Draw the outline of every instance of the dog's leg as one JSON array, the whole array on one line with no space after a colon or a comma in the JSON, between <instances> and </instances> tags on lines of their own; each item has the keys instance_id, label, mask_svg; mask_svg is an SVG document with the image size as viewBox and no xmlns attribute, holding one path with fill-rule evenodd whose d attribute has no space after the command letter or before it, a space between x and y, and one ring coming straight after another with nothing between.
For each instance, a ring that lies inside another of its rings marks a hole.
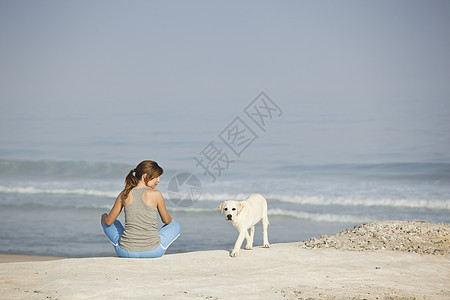
<instances>
[{"instance_id":1,"label":"dog's leg","mask_svg":"<svg viewBox=\"0 0 450 300\"><path fill-rule=\"evenodd\" d=\"M247 244L245 248L247 250L252 250L252 247L254 238L255 226L251 226L253 227L250 227L250 234L247 238Z\"/></svg>"},{"instance_id":2,"label":"dog's leg","mask_svg":"<svg viewBox=\"0 0 450 300\"><path fill-rule=\"evenodd\" d=\"M262 217L261 223L262 221L263 233L263 240L264 248L270 248L270 245L268 239L268 230L269 222L267 216L263 218Z\"/></svg>"},{"instance_id":3,"label":"dog's leg","mask_svg":"<svg viewBox=\"0 0 450 300\"><path fill-rule=\"evenodd\" d=\"M248 232L247 230L243 230L239 232L239 235L236 241L234 248L231 253L230 256L232 257L236 257L239 255L239 251L242 245L244 238L248 237Z\"/></svg>"}]
</instances>

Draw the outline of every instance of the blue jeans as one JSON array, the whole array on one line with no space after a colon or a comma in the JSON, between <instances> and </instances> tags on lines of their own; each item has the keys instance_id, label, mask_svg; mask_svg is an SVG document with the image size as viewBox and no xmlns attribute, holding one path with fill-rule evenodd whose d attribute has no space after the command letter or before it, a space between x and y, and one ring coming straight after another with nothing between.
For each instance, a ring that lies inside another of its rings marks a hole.
<instances>
[{"instance_id":1,"label":"blue jeans","mask_svg":"<svg viewBox=\"0 0 450 300\"><path fill-rule=\"evenodd\" d=\"M119 244L119 240L122 235L124 230L123 226L119 220L115 220L115 222L109 226L102 222L103 229L105 234L113 245L116 252L119 257L138 258L153 258L160 257L164 255L168 247L179 237L181 228L180 223L173 221L169 224L164 225L159 231L158 233L160 237L161 243L157 248L151 250L145 251L129 251L121 248Z\"/></svg>"}]
</instances>

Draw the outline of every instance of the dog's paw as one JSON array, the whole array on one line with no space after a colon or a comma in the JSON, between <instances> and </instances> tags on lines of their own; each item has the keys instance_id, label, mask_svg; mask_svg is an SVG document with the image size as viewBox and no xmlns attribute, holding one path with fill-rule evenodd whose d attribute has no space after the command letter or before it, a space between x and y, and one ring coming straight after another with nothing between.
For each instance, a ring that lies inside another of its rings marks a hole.
<instances>
[{"instance_id":1,"label":"dog's paw","mask_svg":"<svg viewBox=\"0 0 450 300\"><path fill-rule=\"evenodd\" d=\"M270 244L266 243L268 244L264 244L264 248L270 248Z\"/></svg>"},{"instance_id":2,"label":"dog's paw","mask_svg":"<svg viewBox=\"0 0 450 300\"><path fill-rule=\"evenodd\" d=\"M254 248L251 246L247 245L245 248L245 250L251 250Z\"/></svg>"},{"instance_id":3,"label":"dog's paw","mask_svg":"<svg viewBox=\"0 0 450 300\"><path fill-rule=\"evenodd\" d=\"M239 252L232 251L230 255L230 257L231 257L235 258L239 256Z\"/></svg>"}]
</instances>

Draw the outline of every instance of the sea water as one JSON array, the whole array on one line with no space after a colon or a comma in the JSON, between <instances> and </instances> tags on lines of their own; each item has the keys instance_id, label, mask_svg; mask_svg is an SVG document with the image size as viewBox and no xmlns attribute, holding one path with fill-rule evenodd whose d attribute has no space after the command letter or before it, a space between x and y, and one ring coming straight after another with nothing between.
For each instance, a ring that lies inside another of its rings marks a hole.
<instances>
[{"instance_id":1,"label":"sea water","mask_svg":"<svg viewBox=\"0 0 450 300\"><path fill-rule=\"evenodd\" d=\"M201 184L194 192L190 186L180 184L179 194L185 199L175 197L170 182L180 174L179 170L166 169L157 188L163 193L170 215L182 225L181 237L169 248L169 253L210 250L214 249L231 250L237 237L237 232L218 210L218 206L222 201L231 199L244 200L252 193L260 193L267 199L269 220L269 239L271 243L295 242L326 234L330 235L362 223L386 220L424 221L437 223L450 221L450 163L380 163L376 164L343 164L289 165L272 167L269 172L230 172L214 181L202 172L195 174ZM48 160L24 160L2 159L0 165L0 253L14 253L71 257L109 256L115 254L100 226L100 215L110 210L117 196L122 189L125 176L136 165L111 162L66 161ZM256 229L254 246L262 245L262 230L259 224ZM123 212L119 218L123 223Z\"/></svg>"}]
</instances>

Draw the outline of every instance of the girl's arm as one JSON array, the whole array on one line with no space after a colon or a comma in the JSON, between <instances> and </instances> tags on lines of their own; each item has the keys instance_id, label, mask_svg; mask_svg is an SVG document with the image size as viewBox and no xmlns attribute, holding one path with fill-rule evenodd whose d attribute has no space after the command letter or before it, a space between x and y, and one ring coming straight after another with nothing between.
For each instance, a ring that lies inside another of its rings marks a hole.
<instances>
[{"instance_id":1,"label":"girl's arm","mask_svg":"<svg viewBox=\"0 0 450 300\"><path fill-rule=\"evenodd\" d=\"M161 219L164 224L168 224L172 222L172 219L167 210L164 199L162 195L159 191L153 190L157 192L155 192L151 193L156 197L157 204L157 208L160 215Z\"/></svg>"},{"instance_id":2,"label":"girl's arm","mask_svg":"<svg viewBox=\"0 0 450 300\"><path fill-rule=\"evenodd\" d=\"M101 218L101 222L104 223L109 226L114 223L114 222L119 215L122 210L123 206L121 198L122 198L122 193L120 193L115 202L109 214L103 214Z\"/></svg>"}]
</instances>

